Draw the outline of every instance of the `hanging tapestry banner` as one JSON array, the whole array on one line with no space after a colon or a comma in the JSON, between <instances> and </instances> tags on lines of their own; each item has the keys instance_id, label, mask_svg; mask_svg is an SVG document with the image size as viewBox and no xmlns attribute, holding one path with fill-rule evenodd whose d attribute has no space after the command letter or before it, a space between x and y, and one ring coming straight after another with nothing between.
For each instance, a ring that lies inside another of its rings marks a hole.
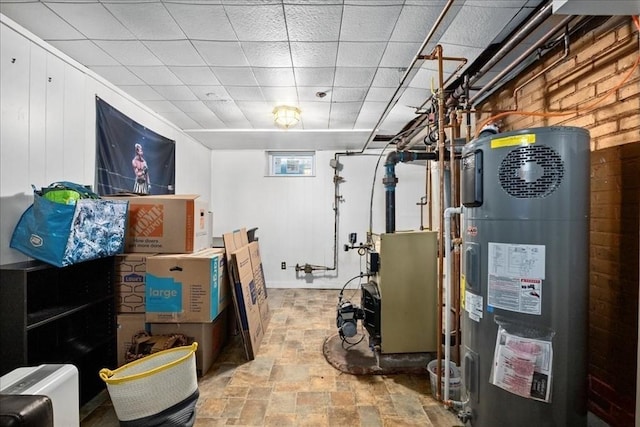
<instances>
[{"instance_id":1,"label":"hanging tapestry banner","mask_svg":"<svg viewBox=\"0 0 640 427\"><path fill-rule=\"evenodd\" d=\"M166 138L139 124L96 96L96 132L97 148L96 171L96 191L100 196L122 193L152 194L157 195L175 193L175 141Z\"/></svg>"}]
</instances>

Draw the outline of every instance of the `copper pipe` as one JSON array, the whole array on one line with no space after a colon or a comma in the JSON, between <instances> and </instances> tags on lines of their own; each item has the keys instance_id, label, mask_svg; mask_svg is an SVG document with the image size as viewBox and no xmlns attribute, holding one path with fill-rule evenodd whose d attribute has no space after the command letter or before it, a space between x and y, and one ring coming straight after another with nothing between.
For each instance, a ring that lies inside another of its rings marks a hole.
<instances>
[{"instance_id":1,"label":"copper pipe","mask_svg":"<svg viewBox=\"0 0 640 427\"><path fill-rule=\"evenodd\" d=\"M445 147L445 131L444 127L445 123L444 94L444 80L443 67L442 46L438 44L435 48L436 55L438 62L438 129L439 139L438 143L439 155L438 164L439 162L439 215L440 221L438 233L439 243L439 251L438 264L439 268L438 283L438 299L437 362L437 376L438 380L437 395L438 400L442 400L442 350L441 345L442 339L443 290L444 246L444 201L445 197L444 190L444 169Z\"/></svg>"},{"instance_id":2,"label":"copper pipe","mask_svg":"<svg viewBox=\"0 0 640 427\"><path fill-rule=\"evenodd\" d=\"M477 92L474 95L468 102L473 105L480 97L484 93L491 89L499 81L503 78L517 66L522 63L525 59L541 46L543 45L563 27L569 24L570 21L574 19L574 15L568 15L561 22L556 25L543 36L533 45L527 49L518 57L487 83Z\"/></svg>"}]
</instances>

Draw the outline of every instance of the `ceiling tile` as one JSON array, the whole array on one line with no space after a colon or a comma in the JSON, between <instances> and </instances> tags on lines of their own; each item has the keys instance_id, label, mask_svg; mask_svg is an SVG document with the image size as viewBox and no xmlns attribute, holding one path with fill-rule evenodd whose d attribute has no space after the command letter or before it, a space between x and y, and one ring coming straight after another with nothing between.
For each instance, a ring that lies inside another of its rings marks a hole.
<instances>
[{"instance_id":1,"label":"ceiling tile","mask_svg":"<svg viewBox=\"0 0 640 427\"><path fill-rule=\"evenodd\" d=\"M371 67L377 67L379 64L385 49L386 43L380 42L376 43L360 42L340 42L338 47L337 66Z\"/></svg>"},{"instance_id":2,"label":"ceiling tile","mask_svg":"<svg viewBox=\"0 0 640 427\"><path fill-rule=\"evenodd\" d=\"M429 89L407 88L403 92L398 103L406 107L409 107L415 110L423 107L427 100L431 96L431 92Z\"/></svg>"},{"instance_id":3,"label":"ceiling tile","mask_svg":"<svg viewBox=\"0 0 640 427\"><path fill-rule=\"evenodd\" d=\"M170 102L165 100L160 100L156 101L150 100L143 103L154 111L161 114L164 113L180 113L181 111L174 105Z\"/></svg>"},{"instance_id":4,"label":"ceiling tile","mask_svg":"<svg viewBox=\"0 0 640 427\"><path fill-rule=\"evenodd\" d=\"M285 4L286 21L289 38L292 41L338 41L339 37L342 14L342 5L310 5L306 4L302 5L295 5Z\"/></svg>"},{"instance_id":5,"label":"ceiling tile","mask_svg":"<svg viewBox=\"0 0 640 427\"><path fill-rule=\"evenodd\" d=\"M167 67L159 66L150 66L148 67L138 66L127 67L149 85L181 85L182 83Z\"/></svg>"},{"instance_id":6,"label":"ceiling tile","mask_svg":"<svg viewBox=\"0 0 640 427\"><path fill-rule=\"evenodd\" d=\"M398 87L403 77L405 72L405 68L378 68L374 77L372 84L372 86L377 87L391 87L395 88Z\"/></svg>"},{"instance_id":7,"label":"ceiling tile","mask_svg":"<svg viewBox=\"0 0 640 427\"><path fill-rule=\"evenodd\" d=\"M309 101L316 101L329 104L334 90L329 90L327 86L298 86L297 91L300 102ZM321 98L316 95L319 92L325 92L327 95L323 98Z\"/></svg>"},{"instance_id":8,"label":"ceiling tile","mask_svg":"<svg viewBox=\"0 0 640 427\"><path fill-rule=\"evenodd\" d=\"M167 100L172 101L194 101L198 99L194 93L186 86L166 86L156 85L151 87L160 94Z\"/></svg>"},{"instance_id":9,"label":"ceiling tile","mask_svg":"<svg viewBox=\"0 0 640 427\"><path fill-rule=\"evenodd\" d=\"M390 42L387 46L379 66L386 67L408 67L416 56L417 56L422 43L408 43Z\"/></svg>"},{"instance_id":10,"label":"ceiling tile","mask_svg":"<svg viewBox=\"0 0 640 427\"><path fill-rule=\"evenodd\" d=\"M396 42L417 42L422 43L426 37L444 7L445 1L440 1L441 5L436 5L432 6L422 3L418 5L404 5L397 23L391 35L390 40Z\"/></svg>"},{"instance_id":11,"label":"ceiling tile","mask_svg":"<svg viewBox=\"0 0 640 427\"><path fill-rule=\"evenodd\" d=\"M208 3L204 4L165 2L164 4L185 33L189 38L201 40L230 41L238 39L229 21L222 5L217 5Z\"/></svg>"},{"instance_id":12,"label":"ceiling tile","mask_svg":"<svg viewBox=\"0 0 640 427\"><path fill-rule=\"evenodd\" d=\"M274 106L278 104L286 104L297 105L298 101L297 92L295 87L263 87L262 90L264 97L265 101L273 104Z\"/></svg>"},{"instance_id":13,"label":"ceiling tile","mask_svg":"<svg viewBox=\"0 0 640 427\"><path fill-rule=\"evenodd\" d=\"M92 38L104 40L112 40L135 39L134 35L117 20L102 4L96 3L55 3L51 2L46 5L51 8L54 12L78 30L88 38Z\"/></svg>"},{"instance_id":14,"label":"ceiling tile","mask_svg":"<svg viewBox=\"0 0 640 427\"><path fill-rule=\"evenodd\" d=\"M222 129L227 127L214 113L207 108L207 112L189 112L190 117L194 120L201 126L206 129Z\"/></svg>"},{"instance_id":15,"label":"ceiling tile","mask_svg":"<svg viewBox=\"0 0 640 427\"><path fill-rule=\"evenodd\" d=\"M261 90L259 86L228 86L227 90L230 96L238 103L238 101L263 101L263 96Z\"/></svg>"},{"instance_id":16,"label":"ceiling tile","mask_svg":"<svg viewBox=\"0 0 640 427\"><path fill-rule=\"evenodd\" d=\"M214 67L212 70L222 85L245 86L257 86L258 83L252 69L249 67Z\"/></svg>"},{"instance_id":17,"label":"ceiling tile","mask_svg":"<svg viewBox=\"0 0 640 427\"><path fill-rule=\"evenodd\" d=\"M171 66L194 66L205 65L204 61L200 55L189 41L185 40L170 41L147 41L143 43L161 60L163 64Z\"/></svg>"},{"instance_id":18,"label":"ceiling tile","mask_svg":"<svg viewBox=\"0 0 640 427\"><path fill-rule=\"evenodd\" d=\"M196 129L202 127L198 123L182 111L178 111L174 112L165 112L160 114L171 122L177 126L182 129Z\"/></svg>"},{"instance_id":19,"label":"ceiling tile","mask_svg":"<svg viewBox=\"0 0 640 427\"><path fill-rule=\"evenodd\" d=\"M220 101L222 100L231 101L231 98L224 86L204 85L206 86L190 86L191 91L197 96L197 98L203 101Z\"/></svg>"},{"instance_id":20,"label":"ceiling tile","mask_svg":"<svg viewBox=\"0 0 640 427\"><path fill-rule=\"evenodd\" d=\"M489 2L485 0L466 0L465 6L486 7L491 8L521 8L526 4L528 0L500 0L500 2Z\"/></svg>"},{"instance_id":21,"label":"ceiling tile","mask_svg":"<svg viewBox=\"0 0 640 427\"><path fill-rule=\"evenodd\" d=\"M139 3L104 3L105 7L139 39L148 40L167 40L186 39L185 35L172 17L162 3L158 2L150 3Z\"/></svg>"},{"instance_id":22,"label":"ceiling tile","mask_svg":"<svg viewBox=\"0 0 640 427\"><path fill-rule=\"evenodd\" d=\"M162 63L146 46L139 41L132 40L130 41L119 41L96 40L95 43L102 49L123 65L129 66L162 65Z\"/></svg>"},{"instance_id":23,"label":"ceiling tile","mask_svg":"<svg viewBox=\"0 0 640 427\"><path fill-rule=\"evenodd\" d=\"M246 118L242 112L234 102L228 101L205 101L205 103L214 114L221 120L227 124L232 123L243 123L245 126L248 122Z\"/></svg>"},{"instance_id":24,"label":"ceiling tile","mask_svg":"<svg viewBox=\"0 0 640 427\"><path fill-rule=\"evenodd\" d=\"M182 111L186 113L212 113L209 109L202 101L198 100L197 101L191 100L186 100L184 101L173 101L172 103Z\"/></svg>"},{"instance_id":25,"label":"ceiling tile","mask_svg":"<svg viewBox=\"0 0 640 427\"><path fill-rule=\"evenodd\" d=\"M502 25L486 25L487 22L493 22L508 23L518 11L517 9L468 6L464 5L440 40L441 43L446 43L465 46L484 48L493 41L502 28Z\"/></svg>"},{"instance_id":26,"label":"ceiling tile","mask_svg":"<svg viewBox=\"0 0 640 427\"><path fill-rule=\"evenodd\" d=\"M336 70L334 85L344 87L369 87L371 84L375 74L376 68L343 67L338 67Z\"/></svg>"},{"instance_id":27,"label":"ceiling tile","mask_svg":"<svg viewBox=\"0 0 640 427\"><path fill-rule=\"evenodd\" d=\"M333 89L332 98L332 102L360 102L364 101L367 92L367 88L349 88L337 87Z\"/></svg>"},{"instance_id":28,"label":"ceiling tile","mask_svg":"<svg viewBox=\"0 0 640 427\"><path fill-rule=\"evenodd\" d=\"M382 114L387 106L387 102L374 102L366 101L363 105L360 111L359 117L367 118L369 120L374 119L374 125Z\"/></svg>"},{"instance_id":29,"label":"ceiling tile","mask_svg":"<svg viewBox=\"0 0 640 427\"><path fill-rule=\"evenodd\" d=\"M252 68L259 85L264 86L295 86L295 80L292 68Z\"/></svg>"},{"instance_id":30,"label":"ceiling tile","mask_svg":"<svg viewBox=\"0 0 640 427\"><path fill-rule=\"evenodd\" d=\"M335 70L334 68L315 68L295 67L294 72L297 86L324 86L325 90L333 85Z\"/></svg>"},{"instance_id":31,"label":"ceiling tile","mask_svg":"<svg viewBox=\"0 0 640 427\"><path fill-rule=\"evenodd\" d=\"M214 41L192 41L195 47L208 65L217 66L247 66L249 65L245 56L239 43L235 41L224 41L220 42Z\"/></svg>"},{"instance_id":32,"label":"ceiling tile","mask_svg":"<svg viewBox=\"0 0 640 427\"><path fill-rule=\"evenodd\" d=\"M241 45L249 64L254 67L292 67L291 55L288 42L242 42Z\"/></svg>"},{"instance_id":33,"label":"ceiling tile","mask_svg":"<svg viewBox=\"0 0 640 427\"><path fill-rule=\"evenodd\" d=\"M220 84L213 72L209 67L187 67L175 66L169 68L185 85L218 85Z\"/></svg>"},{"instance_id":34,"label":"ceiling tile","mask_svg":"<svg viewBox=\"0 0 640 427\"><path fill-rule=\"evenodd\" d=\"M340 36L340 41L364 41L371 42L382 41L386 42L391 34L402 9L402 5L388 5L388 1L381 5L382 2L372 2L371 5L361 5L361 3L345 4L343 14L343 21Z\"/></svg>"},{"instance_id":35,"label":"ceiling tile","mask_svg":"<svg viewBox=\"0 0 640 427\"><path fill-rule=\"evenodd\" d=\"M84 38L83 35L42 3L28 2L30 3L0 3L0 13L10 17L14 21L26 28L43 39L55 39L59 40L66 39L72 39L76 40Z\"/></svg>"},{"instance_id":36,"label":"ceiling tile","mask_svg":"<svg viewBox=\"0 0 640 427\"><path fill-rule=\"evenodd\" d=\"M345 102L343 103L332 103L330 113L330 124L331 128L353 128L358 115L363 103L361 102Z\"/></svg>"},{"instance_id":37,"label":"ceiling tile","mask_svg":"<svg viewBox=\"0 0 640 427\"><path fill-rule=\"evenodd\" d=\"M145 85L120 85L119 88L140 101L163 100L165 98L149 86Z\"/></svg>"},{"instance_id":38,"label":"ceiling tile","mask_svg":"<svg viewBox=\"0 0 640 427\"><path fill-rule=\"evenodd\" d=\"M294 68L295 67L326 67L335 64L337 57L338 43L334 42L290 42Z\"/></svg>"},{"instance_id":39,"label":"ceiling tile","mask_svg":"<svg viewBox=\"0 0 640 427\"><path fill-rule=\"evenodd\" d=\"M282 4L266 5L253 4L241 5L237 5L233 4L225 4L224 8L240 41L287 41L287 36Z\"/></svg>"},{"instance_id":40,"label":"ceiling tile","mask_svg":"<svg viewBox=\"0 0 640 427\"><path fill-rule=\"evenodd\" d=\"M93 42L89 40L52 40L49 43L72 58L76 61L86 66L101 65L109 66L110 65L118 65L118 62Z\"/></svg>"},{"instance_id":41,"label":"ceiling tile","mask_svg":"<svg viewBox=\"0 0 640 427\"><path fill-rule=\"evenodd\" d=\"M366 98L367 103L372 101L375 102L387 102L391 100L396 89L394 88L385 88L371 87L368 92Z\"/></svg>"},{"instance_id":42,"label":"ceiling tile","mask_svg":"<svg viewBox=\"0 0 640 427\"><path fill-rule=\"evenodd\" d=\"M274 127L273 114L273 107L264 102L249 102L245 101L236 103L243 114L249 121L253 128L259 129L272 128Z\"/></svg>"},{"instance_id":43,"label":"ceiling tile","mask_svg":"<svg viewBox=\"0 0 640 427\"><path fill-rule=\"evenodd\" d=\"M126 68L121 66L91 66L90 69L101 76L108 81L117 86L124 85L143 85L146 83L143 81L133 73Z\"/></svg>"}]
</instances>

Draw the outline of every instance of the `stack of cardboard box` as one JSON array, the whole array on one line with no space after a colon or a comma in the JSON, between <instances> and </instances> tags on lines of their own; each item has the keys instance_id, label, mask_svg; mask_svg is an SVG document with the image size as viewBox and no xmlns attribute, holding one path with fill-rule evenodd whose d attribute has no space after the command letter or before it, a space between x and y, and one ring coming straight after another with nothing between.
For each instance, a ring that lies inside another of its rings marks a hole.
<instances>
[{"instance_id":1,"label":"stack of cardboard box","mask_svg":"<svg viewBox=\"0 0 640 427\"><path fill-rule=\"evenodd\" d=\"M225 309L231 300L224 250L211 248L211 214L206 203L199 201L197 195L173 195L169 196L129 196L128 230L125 242L126 253L116 256L116 289L118 297L118 366L125 364L125 354L131 343L132 336L142 330L154 335L183 334L197 341L196 365L199 376L206 373L219 353L227 338L227 313Z\"/></svg>"},{"instance_id":2,"label":"stack of cardboard box","mask_svg":"<svg viewBox=\"0 0 640 427\"><path fill-rule=\"evenodd\" d=\"M265 282L258 241L249 242L246 229L242 228L231 233L227 233L223 235L225 250L229 267L231 284L236 318L240 320L238 323L242 330L242 337L246 355L248 360L254 360L269 322L270 314L268 304L266 283Z\"/></svg>"}]
</instances>

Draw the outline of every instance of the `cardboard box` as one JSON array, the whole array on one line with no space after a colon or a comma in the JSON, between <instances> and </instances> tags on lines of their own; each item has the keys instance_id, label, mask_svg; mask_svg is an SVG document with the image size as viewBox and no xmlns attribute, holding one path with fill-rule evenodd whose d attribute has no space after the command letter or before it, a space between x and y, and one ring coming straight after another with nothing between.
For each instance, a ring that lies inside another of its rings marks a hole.
<instances>
[{"instance_id":1,"label":"cardboard box","mask_svg":"<svg viewBox=\"0 0 640 427\"><path fill-rule=\"evenodd\" d=\"M211 225L211 214L207 203L199 200L197 195L163 195L161 196L126 196L129 203L127 234L125 240L125 252L187 253L191 253L210 247L212 242ZM117 195L112 197L126 197Z\"/></svg>"},{"instance_id":2,"label":"cardboard box","mask_svg":"<svg viewBox=\"0 0 640 427\"><path fill-rule=\"evenodd\" d=\"M258 293L255 284L249 253L248 244L232 254L233 263L237 274L234 278L234 289L233 294L239 310L239 315L245 339L250 345L248 356L250 360L254 359L264 335L264 330L262 326L258 302Z\"/></svg>"},{"instance_id":3,"label":"cardboard box","mask_svg":"<svg viewBox=\"0 0 640 427\"><path fill-rule=\"evenodd\" d=\"M158 323L198 323L209 322L216 318L228 304L230 300L229 285L226 269L226 262L224 250L211 248L191 254L158 255L147 258L147 282L145 291L146 305L146 321Z\"/></svg>"},{"instance_id":4,"label":"cardboard box","mask_svg":"<svg viewBox=\"0 0 640 427\"><path fill-rule=\"evenodd\" d=\"M182 323L178 324L162 323L150 323L150 331L152 335L163 335L175 333L180 333L192 338L198 343L198 347L196 351L196 367L198 376L202 376L206 374L213 364L219 355L227 340L227 316L228 310L224 310L218 317L211 322L203 323Z\"/></svg>"},{"instance_id":5,"label":"cardboard box","mask_svg":"<svg viewBox=\"0 0 640 427\"><path fill-rule=\"evenodd\" d=\"M117 313L145 313L145 307L146 258L155 254L140 254L120 254L115 257L115 280L117 300Z\"/></svg>"},{"instance_id":6,"label":"cardboard box","mask_svg":"<svg viewBox=\"0 0 640 427\"><path fill-rule=\"evenodd\" d=\"M118 367L125 364L125 356L127 351L131 345L131 338L138 332L146 330L145 315L140 313L129 313L125 314L121 314L117 315L117 359Z\"/></svg>"},{"instance_id":7,"label":"cardboard box","mask_svg":"<svg viewBox=\"0 0 640 427\"><path fill-rule=\"evenodd\" d=\"M267 298L268 298L262 263L261 261L259 245L257 241L252 241L248 246L249 252L253 273L254 280L258 296L258 303L262 326L265 331L268 325L270 317L268 302Z\"/></svg>"}]
</instances>

